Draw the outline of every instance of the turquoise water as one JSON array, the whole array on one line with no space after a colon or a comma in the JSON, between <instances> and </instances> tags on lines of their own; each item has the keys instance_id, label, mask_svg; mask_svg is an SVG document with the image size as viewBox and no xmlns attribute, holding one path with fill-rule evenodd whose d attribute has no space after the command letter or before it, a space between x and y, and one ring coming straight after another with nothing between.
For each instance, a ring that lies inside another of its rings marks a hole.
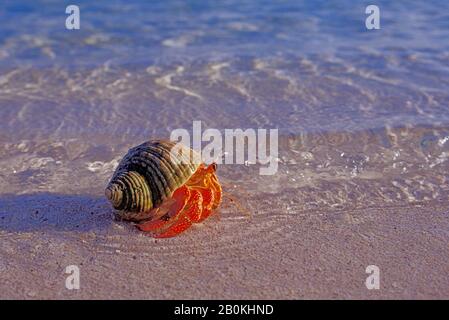
<instances>
[{"instance_id":1,"label":"turquoise water","mask_svg":"<svg viewBox=\"0 0 449 320\"><path fill-rule=\"evenodd\" d=\"M190 128L192 120L204 120L209 127L224 128L247 127L274 127L294 132L378 128L386 125L425 124L447 125L449 118L447 110L449 79L449 6L446 1L377 1L381 11L381 30L365 29L365 1L232 1L99 1L94 4L88 1L78 1L81 13L81 30L65 30L65 4L58 1L3 1L0 7L0 83L1 123L0 134L12 139L51 135L69 137L84 133L124 134L165 134L176 125Z\"/></svg>"},{"instance_id":2,"label":"turquoise water","mask_svg":"<svg viewBox=\"0 0 449 320\"><path fill-rule=\"evenodd\" d=\"M447 196L447 161L449 153L449 5L447 1L376 1L380 9L381 30L366 30L365 23L367 1L229 1L77 1L81 12L81 30L65 30L65 6L73 3L56 1L3 1L0 6L0 177L3 193L22 193L42 191L101 193L118 160L128 148L151 138L168 138L174 128L192 129L192 121L201 120L204 128L252 128L279 129L281 163L275 191L288 186L300 188L309 183L338 182L336 188L348 196L358 186L362 196L376 180L380 189L386 187L388 199L396 199L395 188L406 199L443 198ZM242 175L240 167L223 167L224 176ZM247 176L242 183L253 182L254 177ZM333 189L325 183L317 190ZM427 187L426 196L422 195L423 182Z\"/></svg>"}]
</instances>

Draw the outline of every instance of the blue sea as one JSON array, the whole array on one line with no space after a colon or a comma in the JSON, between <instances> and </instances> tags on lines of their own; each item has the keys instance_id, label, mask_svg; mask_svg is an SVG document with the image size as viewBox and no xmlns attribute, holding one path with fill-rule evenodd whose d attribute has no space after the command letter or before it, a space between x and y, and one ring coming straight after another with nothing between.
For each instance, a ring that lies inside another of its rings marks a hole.
<instances>
[{"instance_id":1,"label":"blue sea","mask_svg":"<svg viewBox=\"0 0 449 320\"><path fill-rule=\"evenodd\" d=\"M0 8L0 178L3 193L44 191L101 193L117 162L129 148L151 138L168 138L173 129L182 128L192 131L192 121L201 121L204 129L279 129L280 177L295 177L296 182L279 180L274 191L290 185L296 188L315 182L338 181L345 186L380 179L380 185L394 188L405 200L446 197L449 136L449 3L445 1L376 1L380 14L380 29L367 30L365 9L372 1L165 1L1 1ZM80 12L80 29L66 29L66 6L76 3ZM223 168L223 175L241 176L240 167ZM413 181L409 187L393 185L394 180ZM396 199L396 193L388 191L385 198ZM421 190L422 183L431 185L426 192ZM249 176L242 181L253 181ZM363 177L369 180L352 180Z\"/></svg>"}]
</instances>

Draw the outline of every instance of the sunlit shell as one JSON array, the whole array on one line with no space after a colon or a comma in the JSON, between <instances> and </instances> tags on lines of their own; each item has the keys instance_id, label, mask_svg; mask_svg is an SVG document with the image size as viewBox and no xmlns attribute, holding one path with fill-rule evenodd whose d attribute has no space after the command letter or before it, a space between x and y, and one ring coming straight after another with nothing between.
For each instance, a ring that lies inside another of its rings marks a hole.
<instances>
[{"instance_id":1,"label":"sunlit shell","mask_svg":"<svg viewBox=\"0 0 449 320\"><path fill-rule=\"evenodd\" d=\"M152 140L129 150L118 166L105 191L106 196L110 201L123 219L138 221L143 220L148 218L148 212L152 209L157 207L165 200L171 197L174 191L186 183L193 174L198 168L201 162L199 155L192 150L178 143L164 140Z\"/></svg>"}]
</instances>

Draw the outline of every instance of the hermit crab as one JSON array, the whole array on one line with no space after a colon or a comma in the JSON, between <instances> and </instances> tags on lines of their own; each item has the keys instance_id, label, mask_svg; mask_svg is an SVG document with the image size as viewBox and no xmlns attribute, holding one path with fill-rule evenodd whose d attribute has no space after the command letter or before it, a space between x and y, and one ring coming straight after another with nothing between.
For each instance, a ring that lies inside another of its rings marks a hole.
<instances>
[{"instance_id":1,"label":"hermit crab","mask_svg":"<svg viewBox=\"0 0 449 320\"><path fill-rule=\"evenodd\" d=\"M122 219L135 222L140 230L152 233L155 238L174 237L188 228L194 223L202 222L221 204L222 190L216 174L217 165L215 163L208 165L202 163L199 154L180 143L164 140L152 140L130 149L120 162L105 190L105 194Z\"/></svg>"}]
</instances>

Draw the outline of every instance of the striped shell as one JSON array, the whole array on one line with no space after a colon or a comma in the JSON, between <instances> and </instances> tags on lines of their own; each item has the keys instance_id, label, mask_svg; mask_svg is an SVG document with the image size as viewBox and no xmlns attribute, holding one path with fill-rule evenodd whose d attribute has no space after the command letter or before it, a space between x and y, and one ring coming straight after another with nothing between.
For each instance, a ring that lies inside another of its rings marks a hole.
<instances>
[{"instance_id":1,"label":"striped shell","mask_svg":"<svg viewBox=\"0 0 449 320\"><path fill-rule=\"evenodd\" d=\"M163 140L151 140L129 150L118 166L105 191L106 196L123 219L137 221L148 219L150 210L159 206L167 199L171 197L174 191L187 182L200 165L200 158L197 153L179 143Z\"/></svg>"}]
</instances>

